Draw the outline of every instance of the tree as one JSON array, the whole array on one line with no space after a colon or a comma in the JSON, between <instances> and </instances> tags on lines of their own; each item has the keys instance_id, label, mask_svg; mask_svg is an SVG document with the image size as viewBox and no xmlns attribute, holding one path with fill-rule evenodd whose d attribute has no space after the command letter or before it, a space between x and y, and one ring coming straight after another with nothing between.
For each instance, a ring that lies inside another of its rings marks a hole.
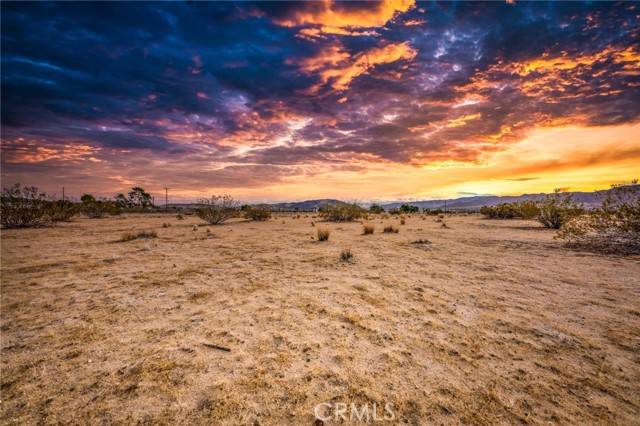
<instances>
[{"instance_id":1,"label":"tree","mask_svg":"<svg viewBox=\"0 0 640 426\"><path fill-rule=\"evenodd\" d=\"M151 195L144 190L143 188L139 187L133 187L131 191L128 194L129 202L132 207L139 207L143 209L152 206Z\"/></svg>"},{"instance_id":2,"label":"tree","mask_svg":"<svg viewBox=\"0 0 640 426\"><path fill-rule=\"evenodd\" d=\"M126 208L130 207L130 203L128 199L126 198L124 194L120 193L114 197L114 199L116 204L121 208Z\"/></svg>"},{"instance_id":3,"label":"tree","mask_svg":"<svg viewBox=\"0 0 640 426\"><path fill-rule=\"evenodd\" d=\"M95 203L96 201L95 197L93 195L89 194L83 194L80 199L83 204L88 204Z\"/></svg>"},{"instance_id":4,"label":"tree","mask_svg":"<svg viewBox=\"0 0 640 426\"><path fill-rule=\"evenodd\" d=\"M383 207L375 203L369 207L369 211L372 213L377 214L383 213L385 211Z\"/></svg>"},{"instance_id":5,"label":"tree","mask_svg":"<svg viewBox=\"0 0 640 426\"><path fill-rule=\"evenodd\" d=\"M418 207L406 204L402 204L404 205L401 205L400 210L403 213L417 213L419 212L419 208Z\"/></svg>"}]
</instances>

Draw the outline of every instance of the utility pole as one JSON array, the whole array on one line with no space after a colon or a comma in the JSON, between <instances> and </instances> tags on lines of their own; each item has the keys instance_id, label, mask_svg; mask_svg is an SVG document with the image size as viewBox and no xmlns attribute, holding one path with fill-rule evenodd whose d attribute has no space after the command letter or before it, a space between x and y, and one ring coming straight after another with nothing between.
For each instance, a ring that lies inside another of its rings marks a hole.
<instances>
[{"instance_id":1,"label":"utility pole","mask_svg":"<svg viewBox=\"0 0 640 426\"><path fill-rule=\"evenodd\" d=\"M165 186L165 211L169 210L168 209L168 187Z\"/></svg>"},{"instance_id":2,"label":"utility pole","mask_svg":"<svg viewBox=\"0 0 640 426\"><path fill-rule=\"evenodd\" d=\"M62 190L62 200L64 203L65 199L65 189L63 185Z\"/></svg>"}]
</instances>

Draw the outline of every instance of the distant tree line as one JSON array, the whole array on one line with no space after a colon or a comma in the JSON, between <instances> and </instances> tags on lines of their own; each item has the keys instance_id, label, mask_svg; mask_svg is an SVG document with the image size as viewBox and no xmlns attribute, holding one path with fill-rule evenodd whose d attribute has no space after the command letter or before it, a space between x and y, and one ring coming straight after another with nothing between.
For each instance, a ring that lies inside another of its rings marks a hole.
<instances>
[{"instance_id":1,"label":"distant tree line","mask_svg":"<svg viewBox=\"0 0 640 426\"><path fill-rule=\"evenodd\" d=\"M120 215L123 211L132 212L145 212L153 209L152 196L140 187L133 187L126 197L121 193L116 195L113 199L97 198L91 194L83 194L80 198L80 202L75 202L71 200L56 200L39 191L37 187L16 185L8 188L4 188L0 197L0 223L3 228L16 228L42 226L71 220L75 215L83 214L90 218L99 218L109 215Z\"/></svg>"}]
</instances>

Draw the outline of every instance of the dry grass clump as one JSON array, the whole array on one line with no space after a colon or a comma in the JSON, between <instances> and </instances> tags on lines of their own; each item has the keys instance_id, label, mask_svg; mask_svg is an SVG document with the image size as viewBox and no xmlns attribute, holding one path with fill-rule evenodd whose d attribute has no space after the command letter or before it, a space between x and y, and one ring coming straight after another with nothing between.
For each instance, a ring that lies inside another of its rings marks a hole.
<instances>
[{"instance_id":1,"label":"dry grass clump","mask_svg":"<svg viewBox=\"0 0 640 426\"><path fill-rule=\"evenodd\" d=\"M569 246L585 248L612 254L640 254L640 187L635 180L632 185L617 185L612 187L602 204L601 208L580 216L574 217L566 221L562 226L557 237L566 241Z\"/></svg>"},{"instance_id":2,"label":"dry grass clump","mask_svg":"<svg viewBox=\"0 0 640 426\"><path fill-rule=\"evenodd\" d=\"M163 223L162 226L163 228L167 228L171 227L171 224L169 223Z\"/></svg>"},{"instance_id":3,"label":"dry grass clump","mask_svg":"<svg viewBox=\"0 0 640 426\"><path fill-rule=\"evenodd\" d=\"M420 245L427 245L432 244L431 241L430 241L426 239L419 239L411 242L411 244Z\"/></svg>"},{"instance_id":4,"label":"dry grass clump","mask_svg":"<svg viewBox=\"0 0 640 426\"><path fill-rule=\"evenodd\" d=\"M345 249L341 251L340 256L340 260L343 262L350 263L354 261L354 256L350 249Z\"/></svg>"},{"instance_id":5,"label":"dry grass clump","mask_svg":"<svg viewBox=\"0 0 640 426\"><path fill-rule=\"evenodd\" d=\"M272 214L270 210L265 207L251 207L245 210L245 218L255 221L266 221L271 218Z\"/></svg>"},{"instance_id":6,"label":"dry grass clump","mask_svg":"<svg viewBox=\"0 0 640 426\"><path fill-rule=\"evenodd\" d=\"M342 204L340 205L327 205L322 207L319 212L321 217L328 221L333 221L340 222L351 221L362 218L366 215L366 210L355 204Z\"/></svg>"},{"instance_id":7,"label":"dry grass clump","mask_svg":"<svg viewBox=\"0 0 640 426\"><path fill-rule=\"evenodd\" d=\"M397 233L399 232L399 228L394 227L393 225L388 225L383 228L383 232L386 233Z\"/></svg>"},{"instance_id":8,"label":"dry grass clump","mask_svg":"<svg viewBox=\"0 0 640 426\"><path fill-rule=\"evenodd\" d=\"M177 220L184 220L184 218L182 214L177 214L176 217Z\"/></svg>"},{"instance_id":9,"label":"dry grass clump","mask_svg":"<svg viewBox=\"0 0 640 426\"><path fill-rule=\"evenodd\" d=\"M407 220L403 217L401 217L400 221L400 225L405 225L406 221Z\"/></svg>"},{"instance_id":10,"label":"dry grass clump","mask_svg":"<svg viewBox=\"0 0 640 426\"><path fill-rule=\"evenodd\" d=\"M200 207L196 209L197 216L210 224L220 224L231 218L236 217L238 204L230 195L224 195L222 196L213 196L209 199L203 199L199 200Z\"/></svg>"},{"instance_id":11,"label":"dry grass clump","mask_svg":"<svg viewBox=\"0 0 640 426\"><path fill-rule=\"evenodd\" d=\"M365 235L373 234L375 229L374 225L364 225L362 234Z\"/></svg>"},{"instance_id":12,"label":"dry grass clump","mask_svg":"<svg viewBox=\"0 0 640 426\"><path fill-rule=\"evenodd\" d=\"M128 232L123 234L119 240L119 242L126 242L138 239L148 239L157 238L157 232L152 230L150 231L140 231L136 233L132 232Z\"/></svg>"},{"instance_id":13,"label":"dry grass clump","mask_svg":"<svg viewBox=\"0 0 640 426\"><path fill-rule=\"evenodd\" d=\"M326 241L328 240L330 235L330 231L328 229L324 229L318 228L317 231L317 237L318 241Z\"/></svg>"}]
</instances>

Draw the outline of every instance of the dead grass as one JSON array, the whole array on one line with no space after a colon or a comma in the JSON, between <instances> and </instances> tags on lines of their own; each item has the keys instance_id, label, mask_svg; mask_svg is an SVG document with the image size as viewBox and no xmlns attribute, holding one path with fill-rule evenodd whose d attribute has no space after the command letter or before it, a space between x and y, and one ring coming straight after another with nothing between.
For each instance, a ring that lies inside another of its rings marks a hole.
<instances>
[{"instance_id":1,"label":"dead grass","mask_svg":"<svg viewBox=\"0 0 640 426\"><path fill-rule=\"evenodd\" d=\"M148 239L157 238L157 232L152 230L151 231L147 231L129 232L123 233L118 242L126 242L138 239Z\"/></svg>"},{"instance_id":2,"label":"dead grass","mask_svg":"<svg viewBox=\"0 0 640 426\"><path fill-rule=\"evenodd\" d=\"M216 238L199 239L210 226L191 232L192 225L202 223L194 214L164 230L154 244L112 244L124 229L160 229L167 215L124 215L119 218L77 219L58 228L3 230L1 249L2 296L0 300L2 424L314 424L313 407L319 403L393 403L396 419L388 424L636 424L640 405L638 350L640 315L637 288L640 265L636 258L603 256L566 249L551 230L524 228L522 221L487 221L475 216L446 216L451 229L441 232L439 224L408 217L403 236L361 237L363 224L344 222L331 237L331 243L316 243L307 220L275 220L253 223L237 217L218 229ZM344 264L339 254L347 247L355 260Z\"/></svg>"}]
</instances>

